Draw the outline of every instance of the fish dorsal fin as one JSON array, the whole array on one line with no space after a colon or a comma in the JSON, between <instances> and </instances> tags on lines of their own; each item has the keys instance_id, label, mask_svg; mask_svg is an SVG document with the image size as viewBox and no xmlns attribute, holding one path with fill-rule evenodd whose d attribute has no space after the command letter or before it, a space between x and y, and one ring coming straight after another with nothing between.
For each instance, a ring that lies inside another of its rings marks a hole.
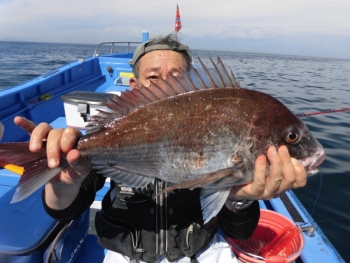
<instances>
[{"instance_id":1,"label":"fish dorsal fin","mask_svg":"<svg viewBox=\"0 0 350 263\"><path fill-rule=\"evenodd\" d=\"M102 128L108 128L108 124L115 121L131 112L135 109L146 105L152 103L185 93L199 90L219 88L240 88L239 82L236 79L231 70L231 77L230 75L218 56L216 64L211 58L210 61L214 69L208 69L200 58L198 59L202 67L199 70L192 66L190 72L182 72L177 77L169 73L166 79L159 78L157 82L151 82L150 87L141 86L130 91L129 90L122 92L120 96L116 95L103 104L113 112L102 111L100 110L98 114L92 117L86 127L88 128L87 133L91 133L101 129Z\"/></svg>"},{"instance_id":2,"label":"fish dorsal fin","mask_svg":"<svg viewBox=\"0 0 350 263\"><path fill-rule=\"evenodd\" d=\"M228 72L226 68L219 57L217 57L217 63L215 63L210 57L210 61L214 69L209 70L204 64L200 58L198 58L202 68L198 69L192 68L189 74L189 78L193 84L190 85L195 85L197 89L201 89L224 88L240 88L240 85L231 70L231 76Z\"/></svg>"},{"instance_id":3,"label":"fish dorsal fin","mask_svg":"<svg viewBox=\"0 0 350 263\"><path fill-rule=\"evenodd\" d=\"M240 88L240 84L239 83L235 77L231 69L230 73L231 71L231 76L229 75L227 70L222 61L220 58L221 57L217 57L218 62L216 66L217 74L221 76L223 83L224 86L230 86ZM215 67L215 63L211 60L214 65Z\"/></svg>"},{"instance_id":4,"label":"fish dorsal fin","mask_svg":"<svg viewBox=\"0 0 350 263\"><path fill-rule=\"evenodd\" d=\"M212 88L216 88L217 86L217 85L214 80L208 69L206 67L200 58L198 58L204 72L210 83L210 85ZM212 64L215 66L215 63ZM212 59L211 62L213 62Z\"/></svg>"}]
</instances>

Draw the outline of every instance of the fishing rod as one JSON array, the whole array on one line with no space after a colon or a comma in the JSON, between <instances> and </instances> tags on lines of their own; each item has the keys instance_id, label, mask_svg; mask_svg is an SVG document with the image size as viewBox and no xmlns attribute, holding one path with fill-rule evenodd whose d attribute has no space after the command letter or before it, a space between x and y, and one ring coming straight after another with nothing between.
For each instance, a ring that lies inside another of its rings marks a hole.
<instances>
[{"instance_id":1,"label":"fishing rod","mask_svg":"<svg viewBox=\"0 0 350 263\"><path fill-rule=\"evenodd\" d=\"M350 108L344 108L340 109L335 109L337 110L331 109L323 111L314 112L305 114L305 113L294 114L298 117L303 117L315 115L331 113L336 112L340 112L349 111L350 109Z\"/></svg>"}]
</instances>

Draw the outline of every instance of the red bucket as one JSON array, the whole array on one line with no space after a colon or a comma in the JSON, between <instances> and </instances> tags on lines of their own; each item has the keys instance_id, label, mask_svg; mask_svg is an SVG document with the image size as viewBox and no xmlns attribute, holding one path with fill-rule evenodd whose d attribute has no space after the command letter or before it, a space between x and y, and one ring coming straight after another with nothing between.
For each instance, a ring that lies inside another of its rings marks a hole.
<instances>
[{"instance_id":1,"label":"red bucket","mask_svg":"<svg viewBox=\"0 0 350 263\"><path fill-rule=\"evenodd\" d=\"M301 229L290 220L284 216L278 213L269 210L261 209L260 212L260 218L256 229L251 238L245 241L240 241L228 238L226 238L236 256L237 256L239 261L245 263L260 263L264 262L273 263L290 263L297 259L301 253L304 245L304 241Z\"/></svg>"}]
</instances>

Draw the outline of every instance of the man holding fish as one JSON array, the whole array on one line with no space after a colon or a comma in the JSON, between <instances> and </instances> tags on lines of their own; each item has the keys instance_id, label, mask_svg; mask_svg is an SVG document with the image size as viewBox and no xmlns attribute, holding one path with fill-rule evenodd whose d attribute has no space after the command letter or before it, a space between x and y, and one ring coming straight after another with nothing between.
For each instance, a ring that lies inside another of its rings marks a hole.
<instances>
[{"instance_id":1,"label":"man holding fish","mask_svg":"<svg viewBox=\"0 0 350 263\"><path fill-rule=\"evenodd\" d=\"M135 188L111 180L111 188L102 201L102 212L98 213L95 222L100 244L109 249L104 262L211 262L215 261L236 262L230 248L220 235L216 234L219 227L226 236L238 239L248 239L253 232L259 219L259 206L257 200L277 197L288 189L303 187L306 183L307 173L302 164L290 156L287 147L283 145L278 148L270 145L265 156L261 155L256 158L254 165L254 176L251 182L232 186L226 196L221 210L204 222L202 216L200 188L190 187L195 190L173 189L167 192L162 191L172 184L154 177L145 187ZM42 147L42 142L46 140L47 157L49 168L59 167L61 158L67 159L69 166L52 178L46 185L43 194L43 200L46 210L51 216L60 220L76 218L87 209L94 200L96 192L103 187L106 178L90 168L95 164L75 147L82 134L75 128L55 129L46 123L35 124L21 117L15 117L15 123L31 134L29 147L31 152L38 152ZM130 89L155 89L154 83L162 84L162 79L168 80L170 74L181 80L183 74L191 69L191 57L188 47L180 43L171 35L156 38L140 46L135 52L133 60L134 77L130 81Z\"/></svg>"}]
</instances>

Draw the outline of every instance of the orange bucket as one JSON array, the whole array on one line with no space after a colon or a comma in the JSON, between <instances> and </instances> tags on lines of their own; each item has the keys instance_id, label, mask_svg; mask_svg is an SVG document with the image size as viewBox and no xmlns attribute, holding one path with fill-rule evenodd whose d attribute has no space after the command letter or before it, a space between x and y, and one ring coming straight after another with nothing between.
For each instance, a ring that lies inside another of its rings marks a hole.
<instances>
[{"instance_id":1,"label":"orange bucket","mask_svg":"<svg viewBox=\"0 0 350 263\"><path fill-rule=\"evenodd\" d=\"M304 246L304 241L301 229L290 220L281 214L269 210L261 209L260 212L260 218L256 229L251 238L245 241L239 241L234 239L226 238L236 256L240 262L247 263L260 263L264 262L271 263L290 263L297 259L300 255Z\"/></svg>"}]
</instances>

